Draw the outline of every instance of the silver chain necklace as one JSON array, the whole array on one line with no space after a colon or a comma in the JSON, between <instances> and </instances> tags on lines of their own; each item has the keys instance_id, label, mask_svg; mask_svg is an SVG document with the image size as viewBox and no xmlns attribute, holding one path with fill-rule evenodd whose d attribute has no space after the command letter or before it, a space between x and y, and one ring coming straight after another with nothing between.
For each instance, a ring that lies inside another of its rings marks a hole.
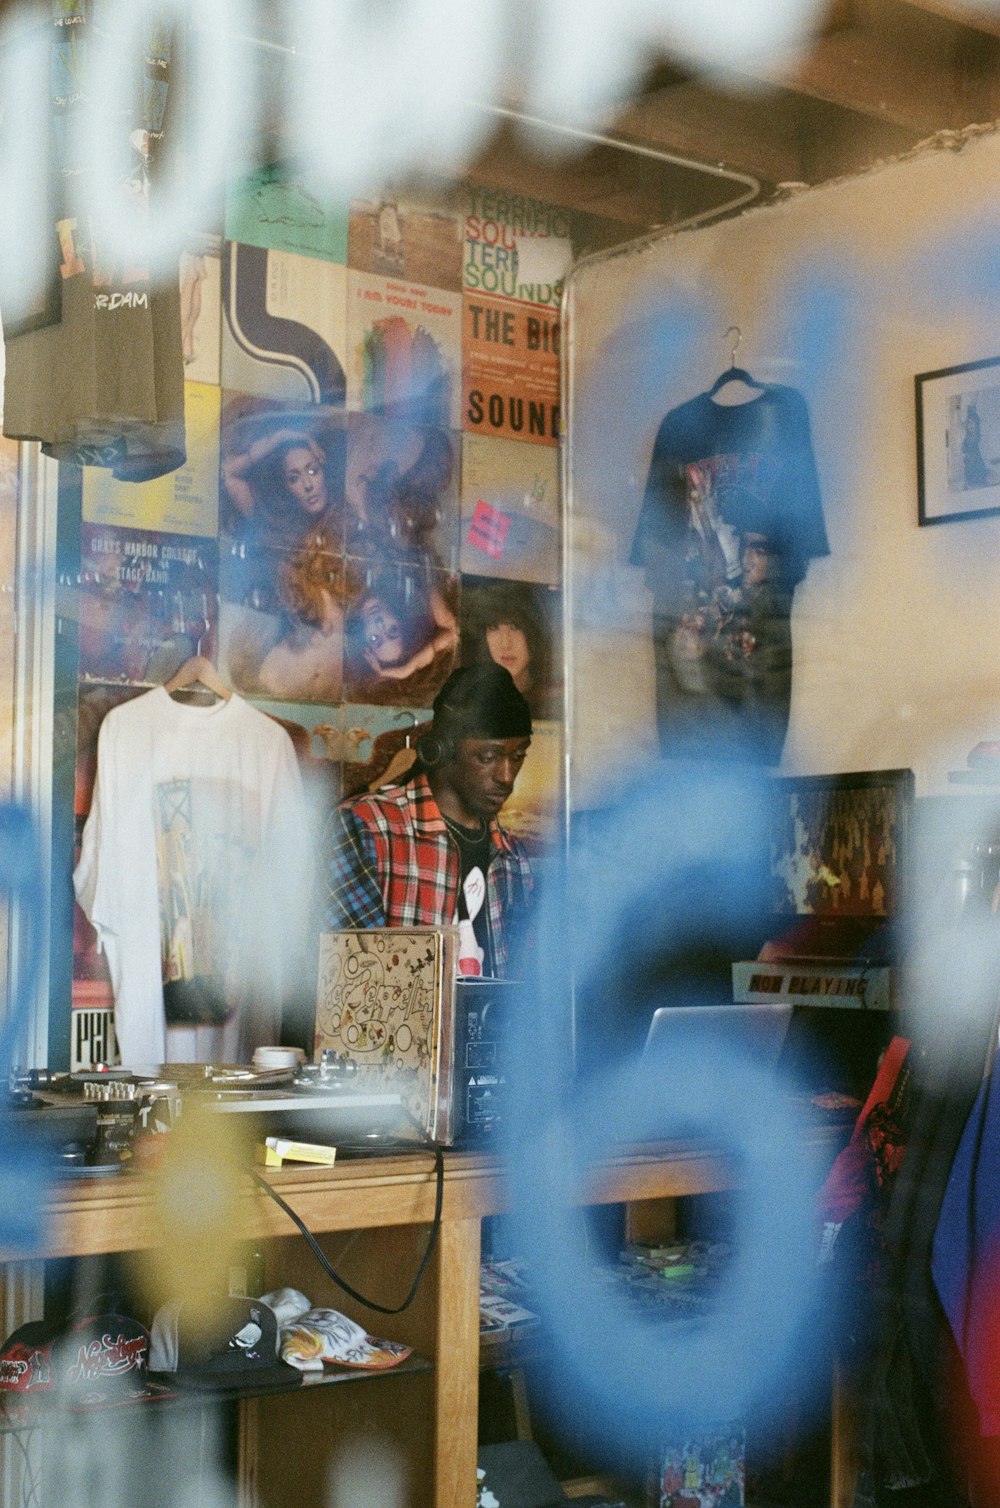
<instances>
[{"instance_id":1,"label":"silver chain necklace","mask_svg":"<svg viewBox=\"0 0 1000 1508\"><path fill-rule=\"evenodd\" d=\"M480 821L481 826L479 832L473 833L460 824L448 817L442 812L442 818L449 830L457 837L471 843L479 842L487 835L488 827L486 818L481 816Z\"/></svg>"}]
</instances>

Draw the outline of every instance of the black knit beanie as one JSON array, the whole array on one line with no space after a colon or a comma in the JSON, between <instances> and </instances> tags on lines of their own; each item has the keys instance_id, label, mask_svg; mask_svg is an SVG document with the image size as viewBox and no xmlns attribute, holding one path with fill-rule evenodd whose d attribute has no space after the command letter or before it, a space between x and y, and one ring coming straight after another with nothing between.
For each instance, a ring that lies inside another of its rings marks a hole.
<instances>
[{"instance_id":1,"label":"black knit beanie","mask_svg":"<svg viewBox=\"0 0 1000 1508\"><path fill-rule=\"evenodd\" d=\"M433 733L453 740L463 738L505 739L531 736L532 726L529 707L506 668L491 662L455 670L450 676L433 702Z\"/></svg>"}]
</instances>

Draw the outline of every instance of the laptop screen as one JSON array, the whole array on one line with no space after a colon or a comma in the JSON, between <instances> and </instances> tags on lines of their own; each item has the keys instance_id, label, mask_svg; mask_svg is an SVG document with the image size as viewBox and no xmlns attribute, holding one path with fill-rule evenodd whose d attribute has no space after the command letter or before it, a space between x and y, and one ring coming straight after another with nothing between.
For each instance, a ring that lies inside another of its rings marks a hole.
<instances>
[{"instance_id":1,"label":"laptop screen","mask_svg":"<svg viewBox=\"0 0 1000 1508\"><path fill-rule=\"evenodd\" d=\"M760 1004L732 1004L661 1007L653 1013L644 1048L644 1056L668 1057L674 1052L683 1051L707 1037L713 1046L724 1045L735 1051L744 1051L756 1062L765 1067L774 1067L780 1056L792 1017L793 1005L783 1002Z\"/></svg>"}]
</instances>

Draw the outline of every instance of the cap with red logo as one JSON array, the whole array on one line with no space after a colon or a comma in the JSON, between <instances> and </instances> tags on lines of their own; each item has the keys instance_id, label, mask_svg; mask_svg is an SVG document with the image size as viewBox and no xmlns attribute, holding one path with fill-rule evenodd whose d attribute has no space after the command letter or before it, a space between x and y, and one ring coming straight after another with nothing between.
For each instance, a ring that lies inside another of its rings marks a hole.
<instances>
[{"instance_id":1,"label":"cap with red logo","mask_svg":"<svg viewBox=\"0 0 1000 1508\"><path fill-rule=\"evenodd\" d=\"M53 1386L51 1358L51 1344L55 1332L50 1324L43 1321L32 1321L21 1326L12 1333L0 1352L0 1390L5 1392L30 1393L50 1391Z\"/></svg>"},{"instance_id":2,"label":"cap with red logo","mask_svg":"<svg viewBox=\"0 0 1000 1508\"><path fill-rule=\"evenodd\" d=\"M65 1329L46 1322L31 1322L14 1331L0 1351L0 1391L24 1395L54 1392L73 1408L100 1407L169 1396L169 1390L147 1380L149 1333L139 1322L127 1316L108 1314L78 1319Z\"/></svg>"}]
</instances>

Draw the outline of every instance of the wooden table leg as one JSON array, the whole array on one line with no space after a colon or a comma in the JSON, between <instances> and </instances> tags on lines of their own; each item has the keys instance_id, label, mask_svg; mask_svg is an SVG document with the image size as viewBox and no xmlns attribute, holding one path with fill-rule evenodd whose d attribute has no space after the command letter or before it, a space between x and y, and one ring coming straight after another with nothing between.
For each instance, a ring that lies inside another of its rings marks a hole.
<instances>
[{"instance_id":1,"label":"wooden table leg","mask_svg":"<svg viewBox=\"0 0 1000 1508\"><path fill-rule=\"evenodd\" d=\"M480 1223L478 1219L443 1220L436 1252L437 1282L434 1449L435 1508L467 1508L475 1502L478 1421L480 1256Z\"/></svg>"},{"instance_id":2,"label":"wooden table leg","mask_svg":"<svg viewBox=\"0 0 1000 1508\"><path fill-rule=\"evenodd\" d=\"M846 1379L839 1359L835 1359L833 1369L831 1437L831 1479L830 1508L852 1508L858 1477L858 1437L857 1398Z\"/></svg>"},{"instance_id":3,"label":"wooden table leg","mask_svg":"<svg viewBox=\"0 0 1000 1508\"><path fill-rule=\"evenodd\" d=\"M258 1449L259 1399L243 1399L237 1404L238 1414L238 1469L237 1498L238 1508L258 1508L257 1480L258 1476Z\"/></svg>"}]
</instances>

